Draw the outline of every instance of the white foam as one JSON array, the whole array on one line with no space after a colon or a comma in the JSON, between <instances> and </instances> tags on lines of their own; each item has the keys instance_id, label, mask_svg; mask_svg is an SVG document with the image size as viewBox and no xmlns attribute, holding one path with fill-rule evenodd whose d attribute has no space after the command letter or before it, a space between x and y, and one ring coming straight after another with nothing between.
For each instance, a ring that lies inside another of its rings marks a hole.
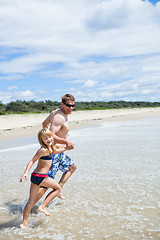
<instances>
[{"instance_id":1,"label":"white foam","mask_svg":"<svg viewBox=\"0 0 160 240\"><path fill-rule=\"evenodd\" d=\"M35 148L39 146L39 144L31 144L29 145L20 146L16 147L8 148L0 150L0 153L8 152L13 151L28 150L32 148Z\"/></svg>"}]
</instances>

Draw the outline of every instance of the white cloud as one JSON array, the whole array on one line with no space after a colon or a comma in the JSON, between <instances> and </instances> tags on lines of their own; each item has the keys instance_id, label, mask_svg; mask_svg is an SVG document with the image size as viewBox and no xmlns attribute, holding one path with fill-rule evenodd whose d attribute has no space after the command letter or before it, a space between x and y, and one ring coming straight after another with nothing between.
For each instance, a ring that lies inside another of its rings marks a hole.
<instances>
[{"instance_id":1,"label":"white cloud","mask_svg":"<svg viewBox=\"0 0 160 240\"><path fill-rule=\"evenodd\" d=\"M10 102L12 97L12 94L8 92L6 92L0 91L0 102L1 100L4 104Z\"/></svg>"},{"instance_id":2,"label":"white cloud","mask_svg":"<svg viewBox=\"0 0 160 240\"><path fill-rule=\"evenodd\" d=\"M0 75L0 80L8 80L6 81L10 80L14 80L18 79L23 78L23 76L18 74L11 74L13 75L1 76Z\"/></svg>"},{"instance_id":3,"label":"white cloud","mask_svg":"<svg viewBox=\"0 0 160 240\"><path fill-rule=\"evenodd\" d=\"M96 85L96 81L90 79L90 80L85 81L84 85L81 87L86 88L90 88Z\"/></svg>"},{"instance_id":4,"label":"white cloud","mask_svg":"<svg viewBox=\"0 0 160 240\"><path fill-rule=\"evenodd\" d=\"M2 102L6 104L7 103L13 101L20 100L24 100L28 101L30 100L37 99L36 95L32 92L28 90L22 91L12 91L10 90L15 90L15 88L11 88L13 89L9 89L9 91L0 91L0 98Z\"/></svg>"},{"instance_id":5,"label":"white cloud","mask_svg":"<svg viewBox=\"0 0 160 240\"><path fill-rule=\"evenodd\" d=\"M158 6L152 6L151 4L137 0L127 0L97 1L93 1L92 5L87 1L76 1L74 4L73 1L55 1L45 0L47 1L28 0L26 3L19 0L13 1L6 1L1 7L1 15L2 23L0 28L1 34L1 46L21 47L28 50L30 54L32 53L31 57L38 54L43 53L62 58L69 61L71 57L78 58L88 54L100 53L111 54L109 50L114 50L109 47L114 45L114 49L115 54L122 54L127 53L130 46L133 46L132 52L130 48L130 54L135 54L134 46L137 45L137 37L142 45L139 50L143 51L143 47L144 43L153 44L152 49L157 47L160 49L158 42L160 38L152 39L151 36L156 33L160 25L159 23L160 17ZM90 22L91 28L98 30L104 29L104 32L94 32L94 35L88 28ZM35 56L34 63L37 65ZM112 31L108 30L108 28L114 30ZM46 58L44 58L44 63L46 62Z\"/></svg>"},{"instance_id":6,"label":"white cloud","mask_svg":"<svg viewBox=\"0 0 160 240\"><path fill-rule=\"evenodd\" d=\"M45 84L51 84L46 82L47 78L52 77L53 81L59 80L61 86L55 88L65 90L65 84L72 82L74 88L79 90L83 89L84 94L76 92L77 96L90 100L97 98L109 99L111 97L123 97L130 96L139 98L141 93L148 93L151 100L151 95L147 89L139 90L141 85L140 81L147 78L150 83L150 87L158 85L160 74L160 43L160 2L153 6L149 1L133 0L79 0L75 1L69 0L28 0L27 2L19 0L0 1L0 15L1 21L0 30L1 34L0 39L0 46L2 50L2 55L0 58L0 82L12 80L13 84L21 89L15 80L21 78L21 82L25 81L25 76L29 77L33 74L37 73L44 78ZM121 89L115 88L119 84L130 82L135 79L132 89L132 93L125 87L121 94ZM27 88L31 93L25 96L36 98L35 93L27 85ZM102 88L105 87L113 87L113 89L108 93ZM159 98L157 92L155 86L151 92ZM24 98L23 91L19 91L20 95L16 96ZM98 89L103 89L103 93L96 94ZM37 80L37 76L35 76L35 81ZM60 62L62 66L58 65Z\"/></svg>"},{"instance_id":7,"label":"white cloud","mask_svg":"<svg viewBox=\"0 0 160 240\"><path fill-rule=\"evenodd\" d=\"M61 59L57 56L53 56L50 54L42 54L36 53L38 54L30 54L30 55L17 58L14 59L9 61L5 61L0 64L0 71L5 74L8 73L26 73L30 72L35 71L42 67L43 69L43 64L59 61L65 60L61 58Z\"/></svg>"},{"instance_id":8,"label":"white cloud","mask_svg":"<svg viewBox=\"0 0 160 240\"><path fill-rule=\"evenodd\" d=\"M18 89L18 87L16 86L10 86L7 88L10 92L10 90Z\"/></svg>"},{"instance_id":9,"label":"white cloud","mask_svg":"<svg viewBox=\"0 0 160 240\"><path fill-rule=\"evenodd\" d=\"M158 23L160 16L159 7L160 9L160 4L155 6L153 6L150 2L146 2L139 0L118 0L120 1L114 0L110 0L112 1L102 1L97 5L95 7L86 18L86 25L92 30L98 31L117 28L119 29L124 27L131 26L135 28L136 25L141 26L145 26L151 23Z\"/></svg>"},{"instance_id":10,"label":"white cloud","mask_svg":"<svg viewBox=\"0 0 160 240\"><path fill-rule=\"evenodd\" d=\"M104 99L107 101L114 100L119 100L136 101L140 100L141 101L151 101L154 99L158 99L158 101L160 101L159 92L160 86L160 82L158 81L150 82L150 79L142 79L144 80L139 79L137 80L131 80L116 84L109 85L102 88L97 88L96 91L97 95L101 100Z\"/></svg>"},{"instance_id":11,"label":"white cloud","mask_svg":"<svg viewBox=\"0 0 160 240\"><path fill-rule=\"evenodd\" d=\"M24 90L26 91L19 91L13 92L12 98L15 99L30 100L34 99L36 97L34 93L29 90Z\"/></svg>"}]
</instances>

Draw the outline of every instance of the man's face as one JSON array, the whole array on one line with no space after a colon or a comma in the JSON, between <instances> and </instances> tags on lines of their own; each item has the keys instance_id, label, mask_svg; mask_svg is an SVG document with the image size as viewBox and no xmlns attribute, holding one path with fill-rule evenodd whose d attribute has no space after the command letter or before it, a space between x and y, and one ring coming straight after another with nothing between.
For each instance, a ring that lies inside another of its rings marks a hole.
<instances>
[{"instance_id":1,"label":"man's face","mask_svg":"<svg viewBox=\"0 0 160 240\"><path fill-rule=\"evenodd\" d=\"M75 102L71 100L67 100L65 104L63 102L62 105L62 109L64 113L68 115L68 114L72 114L70 113L72 112L74 108Z\"/></svg>"}]
</instances>

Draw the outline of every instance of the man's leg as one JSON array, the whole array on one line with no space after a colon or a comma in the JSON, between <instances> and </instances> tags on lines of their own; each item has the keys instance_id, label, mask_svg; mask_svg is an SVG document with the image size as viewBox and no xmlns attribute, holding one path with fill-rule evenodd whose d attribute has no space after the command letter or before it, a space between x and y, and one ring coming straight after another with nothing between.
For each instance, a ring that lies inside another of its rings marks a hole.
<instances>
[{"instance_id":1,"label":"man's leg","mask_svg":"<svg viewBox=\"0 0 160 240\"><path fill-rule=\"evenodd\" d=\"M69 168L68 172L62 174L62 176L59 182L59 184L61 187L62 188L67 181L74 172L75 171L77 167L75 163L74 165ZM61 191L57 196L58 197L62 199L63 201L65 198L65 197L62 193Z\"/></svg>"},{"instance_id":2,"label":"man's leg","mask_svg":"<svg viewBox=\"0 0 160 240\"><path fill-rule=\"evenodd\" d=\"M74 172L75 171L77 167L75 163L74 165L69 168L68 172L62 174L62 176L59 182L59 184L61 187L62 188L66 182Z\"/></svg>"},{"instance_id":3,"label":"man's leg","mask_svg":"<svg viewBox=\"0 0 160 240\"><path fill-rule=\"evenodd\" d=\"M69 168L68 172L62 174L62 176L59 182L59 184L61 187L62 188L67 181L74 172L75 171L77 167L75 163L74 165ZM58 197L63 200L65 199L65 197L62 193L61 191L57 196ZM50 194L53 194L51 193L55 190L53 190L47 195L46 199Z\"/></svg>"},{"instance_id":4,"label":"man's leg","mask_svg":"<svg viewBox=\"0 0 160 240\"><path fill-rule=\"evenodd\" d=\"M52 164L52 168L49 172L49 175L53 180L58 170L58 167L62 171L68 171L65 173L63 173L61 178L59 182L60 187L62 188L66 182L74 172L75 171L77 167L76 165L71 158L66 155L67 154L61 153L63 154L59 154L60 160L60 161L62 160L61 165L57 167L56 164ZM56 196L62 199L63 200L66 198L63 196L61 192ZM53 189L47 196L46 198L54 191ZM39 200L41 196L41 192L39 195ZM43 192L42 196L44 194ZM38 201L38 196L37 199ZM61 160L61 156L62 158Z\"/></svg>"}]
</instances>

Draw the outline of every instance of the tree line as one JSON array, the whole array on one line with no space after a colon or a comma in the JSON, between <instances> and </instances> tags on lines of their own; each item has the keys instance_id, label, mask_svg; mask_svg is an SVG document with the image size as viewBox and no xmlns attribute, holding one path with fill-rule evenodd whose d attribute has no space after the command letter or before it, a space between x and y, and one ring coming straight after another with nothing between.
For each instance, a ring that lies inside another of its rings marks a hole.
<instances>
[{"instance_id":1,"label":"tree line","mask_svg":"<svg viewBox=\"0 0 160 240\"><path fill-rule=\"evenodd\" d=\"M31 101L26 101L16 100L18 101L13 101L9 103L5 104L4 105L1 101L0 104L0 115L6 114L17 113L37 113L50 112L55 109L60 108L61 104L61 102L47 100L38 102L33 100ZM160 107L160 102L154 102L134 101L136 102L128 101L108 101L110 102L102 101L92 101L90 102L76 102L75 106L74 111L79 110L93 110L110 109L131 108L135 108L154 107Z\"/></svg>"}]
</instances>

